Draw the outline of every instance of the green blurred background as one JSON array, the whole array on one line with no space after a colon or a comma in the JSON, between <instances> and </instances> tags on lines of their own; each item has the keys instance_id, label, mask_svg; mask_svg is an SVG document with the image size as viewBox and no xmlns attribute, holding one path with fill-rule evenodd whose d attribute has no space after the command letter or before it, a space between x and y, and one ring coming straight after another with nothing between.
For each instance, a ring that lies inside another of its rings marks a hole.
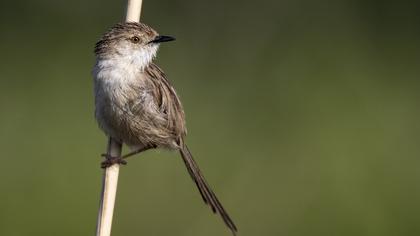
<instances>
[{"instance_id":1,"label":"green blurred background","mask_svg":"<svg viewBox=\"0 0 420 236\"><path fill-rule=\"evenodd\" d=\"M157 60L177 89L186 109L189 134L187 141L207 178L238 226L240 235L271 235L304 236L308 235L371 236L420 235L420 106L420 3L413 1L357 1L263 0L259 1L185 0L144 0L142 19L160 32L176 36L176 42L162 46ZM103 32L124 17L126 1L74 0L1 1L0 6L0 149L0 235L9 236L32 235L94 235L102 172L99 166L106 144L106 136L98 129L93 116L93 102L91 69L94 62L93 45ZM164 151L151 151L129 160L129 165L122 168L112 235L231 235L222 222L205 207L177 154Z\"/></svg>"}]
</instances>

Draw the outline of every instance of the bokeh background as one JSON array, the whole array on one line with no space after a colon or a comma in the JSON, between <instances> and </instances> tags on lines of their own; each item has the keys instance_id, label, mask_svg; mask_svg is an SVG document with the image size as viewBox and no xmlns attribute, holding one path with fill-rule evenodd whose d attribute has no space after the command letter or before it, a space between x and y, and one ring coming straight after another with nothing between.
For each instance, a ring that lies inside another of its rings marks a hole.
<instances>
[{"instance_id":1,"label":"bokeh background","mask_svg":"<svg viewBox=\"0 0 420 236\"><path fill-rule=\"evenodd\" d=\"M187 141L207 178L238 226L241 236L262 235L304 236L309 235L371 236L420 235L420 94L420 5L418 1L339 0L335 1L283 0L240 1L206 0L144 0L142 20L161 32L176 36L178 41L161 47L157 63L165 70L181 97L186 111L189 134ZM2 1L0 7L0 235L10 236L33 235L94 235L102 171L99 166L106 144L106 138L98 128L93 117L93 102L91 69L94 62L93 45L104 31L124 18L126 1L74 0ZM150 151L139 157L132 158L121 171L112 235L231 235L220 220L204 205L178 154L165 151Z\"/></svg>"}]
</instances>

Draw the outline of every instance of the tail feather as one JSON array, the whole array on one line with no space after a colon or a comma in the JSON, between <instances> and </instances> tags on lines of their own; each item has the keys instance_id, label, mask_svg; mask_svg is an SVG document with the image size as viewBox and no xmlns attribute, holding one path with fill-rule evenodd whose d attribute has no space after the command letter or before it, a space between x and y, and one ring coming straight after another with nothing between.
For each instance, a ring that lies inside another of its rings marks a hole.
<instances>
[{"instance_id":1,"label":"tail feather","mask_svg":"<svg viewBox=\"0 0 420 236\"><path fill-rule=\"evenodd\" d=\"M191 177L195 183L202 197L204 202L211 207L212 211L219 214L222 218L224 222L231 231L235 235L237 231L237 227L235 225L210 187L206 181L197 164L194 160L187 146L184 144L182 149L180 151L182 158L189 173Z\"/></svg>"}]
</instances>

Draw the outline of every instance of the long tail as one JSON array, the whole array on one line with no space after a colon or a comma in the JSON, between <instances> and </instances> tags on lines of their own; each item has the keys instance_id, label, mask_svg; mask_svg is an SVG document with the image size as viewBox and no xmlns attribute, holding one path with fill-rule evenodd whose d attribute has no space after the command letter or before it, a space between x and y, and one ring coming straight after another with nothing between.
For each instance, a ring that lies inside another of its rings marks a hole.
<instances>
[{"instance_id":1,"label":"long tail","mask_svg":"<svg viewBox=\"0 0 420 236\"><path fill-rule=\"evenodd\" d=\"M207 183L199 168L197 164L194 160L187 146L184 144L182 149L180 149L180 152L187 169L191 177L194 181L205 203L210 206L213 212L220 215L227 226L231 230L234 235L236 235L237 229L234 223L225 210L220 202Z\"/></svg>"}]
</instances>

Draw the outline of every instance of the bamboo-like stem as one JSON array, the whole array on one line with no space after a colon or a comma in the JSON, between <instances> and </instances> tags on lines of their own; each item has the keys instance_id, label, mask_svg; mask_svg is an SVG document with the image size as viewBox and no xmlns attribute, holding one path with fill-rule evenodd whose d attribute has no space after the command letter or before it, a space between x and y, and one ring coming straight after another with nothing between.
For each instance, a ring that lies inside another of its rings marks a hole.
<instances>
[{"instance_id":1,"label":"bamboo-like stem","mask_svg":"<svg viewBox=\"0 0 420 236\"><path fill-rule=\"evenodd\" d=\"M128 0L127 8L126 21L127 22L139 22L141 13L142 1L143 0Z\"/></svg>"},{"instance_id":2,"label":"bamboo-like stem","mask_svg":"<svg viewBox=\"0 0 420 236\"><path fill-rule=\"evenodd\" d=\"M104 170L102 182L102 187L100 205L97 223L96 236L110 236L111 232L113 213L117 188L118 183L119 169L119 164L114 164ZM116 157L121 156L122 148L122 144L116 141L109 137L107 152L108 156Z\"/></svg>"},{"instance_id":3,"label":"bamboo-like stem","mask_svg":"<svg viewBox=\"0 0 420 236\"><path fill-rule=\"evenodd\" d=\"M111 234L112 221L114 208L117 189L120 164L114 164L104 170L102 182L102 187L100 205L97 221L96 236L110 236ZM128 0L127 6L126 21L129 22L139 22L142 2L142 0ZM110 136L108 144L107 151L108 156L117 157L121 157L122 148L122 144L114 140Z\"/></svg>"}]
</instances>

